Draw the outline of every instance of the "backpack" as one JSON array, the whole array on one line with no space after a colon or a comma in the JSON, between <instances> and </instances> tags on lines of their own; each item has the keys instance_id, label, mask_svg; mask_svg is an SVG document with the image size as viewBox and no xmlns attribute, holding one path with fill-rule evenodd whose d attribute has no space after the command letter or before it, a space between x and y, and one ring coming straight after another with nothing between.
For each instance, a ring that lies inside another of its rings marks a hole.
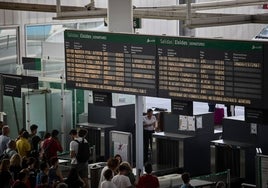
<instances>
[{"instance_id":1,"label":"backpack","mask_svg":"<svg viewBox=\"0 0 268 188\"><path fill-rule=\"evenodd\" d=\"M80 143L78 140L74 140L78 143L78 151L76 155L77 162L80 163L84 163L88 161L90 156L89 143L84 141L84 137Z\"/></svg>"}]
</instances>

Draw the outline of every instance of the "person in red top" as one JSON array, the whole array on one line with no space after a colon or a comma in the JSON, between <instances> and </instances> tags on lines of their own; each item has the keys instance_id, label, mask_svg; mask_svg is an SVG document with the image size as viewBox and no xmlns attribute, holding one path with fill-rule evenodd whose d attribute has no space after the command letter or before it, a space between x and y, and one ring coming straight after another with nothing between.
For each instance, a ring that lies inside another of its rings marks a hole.
<instances>
[{"instance_id":1,"label":"person in red top","mask_svg":"<svg viewBox=\"0 0 268 188\"><path fill-rule=\"evenodd\" d=\"M148 162L145 166L145 170L146 174L141 176L140 178L139 176L139 180L136 186L136 188L158 188L160 187L159 182L157 177L151 174L152 172L152 165L149 163Z\"/></svg>"},{"instance_id":2,"label":"person in red top","mask_svg":"<svg viewBox=\"0 0 268 188\"><path fill-rule=\"evenodd\" d=\"M58 157L57 152L62 152L63 150L63 149L59 140L57 136L58 136L59 132L58 130L53 130L51 134L51 137L45 140L43 144L43 148L46 162L47 161L51 161L49 160L53 157Z\"/></svg>"}]
</instances>

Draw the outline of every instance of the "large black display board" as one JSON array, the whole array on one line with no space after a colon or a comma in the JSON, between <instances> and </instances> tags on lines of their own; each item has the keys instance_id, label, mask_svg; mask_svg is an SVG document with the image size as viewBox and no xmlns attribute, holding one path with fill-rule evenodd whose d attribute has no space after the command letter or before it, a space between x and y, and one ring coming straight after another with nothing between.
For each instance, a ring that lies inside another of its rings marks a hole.
<instances>
[{"instance_id":1,"label":"large black display board","mask_svg":"<svg viewBox=\"0 0 268 188\"><path fill-rule=\"evenodd\" d=\"M155 36L149 36L120 34L93 32L71 31L65 31L65 46L66 68L66 80L67 86L87 89L126 93L153 96L157 96L156 71L155 58L156 60L156 53Z\"/></svg>"},{"instance_id":2,"label":"large black display board","mask_svg":"<svg viewBox=\"0 0 268 188\"><path fill-rule=\"evenodd\" d=\"M249 106L259 106L263 105L264 90L263 86L264 82L263 77L264 63L264 48L262 43L251 41L233 41L186 38L158 37L157 44L159 67L159 96L169 98L178 98L187 100L202 101L209 101L242 105Z\"/></svg>"},{"instance_id":3,"label":"large black display board","mask_svg":"<svg viewBox=\"0 0 268 188\"><path fill-rule=\"evenodd\" d=\"M67 86L95 90L126 93L175 99L190 101L199 101L219 103L247 106L257 108L268 108L268 102L265 96L268 96L268 83L268 76L264 76L268 73L267 66L263 63L268 61L267 47L267 43L255 41L243 41L212 39L205 39L159 36L151 36L95 32L81 31L73 31L67 30L65 35L66 75Z\"/></svg>"}]
</instances>

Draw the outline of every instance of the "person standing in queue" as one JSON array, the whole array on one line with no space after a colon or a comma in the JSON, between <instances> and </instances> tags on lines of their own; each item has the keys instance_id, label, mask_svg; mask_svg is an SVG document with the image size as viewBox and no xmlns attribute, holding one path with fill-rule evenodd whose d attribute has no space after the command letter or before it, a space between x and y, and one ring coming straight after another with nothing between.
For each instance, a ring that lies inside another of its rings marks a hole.
<instances>
[{"instance_id":1,"label":"person standing in queue","mask_svg":"<svg viewBox=\"0 0 268 188\"><path fill-rule=\"evenodd\" d=\"M152 150L152 134L153 134L156 127L157 122L156 118L153 114L153 110L148 108L146 116L143 117L143 122L144 136L143 134L144 140L144 163L147 162L148 162L149 149L149 145L151 150Z\"/></svg>"}]
</instances>

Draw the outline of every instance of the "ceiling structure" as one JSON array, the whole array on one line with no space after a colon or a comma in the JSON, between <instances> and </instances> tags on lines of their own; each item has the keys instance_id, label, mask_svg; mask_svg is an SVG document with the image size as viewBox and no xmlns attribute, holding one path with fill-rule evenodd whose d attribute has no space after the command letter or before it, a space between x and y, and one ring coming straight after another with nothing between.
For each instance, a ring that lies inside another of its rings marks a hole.
<instances>
[{"instance_id":1,"label":"ceiling structure","mask_svg":"<svg viewBox=\"0 0 268 188\"><path fill-rule=\"evenodd\" d=\"M262 5L268 3L267 0L223 0L219 1L208 2L198 3L191 3L187 0L187 4L183 4L171 6L151 7L133 7L133 16L137 18L153 19L176 20L180 20L185 21L187 27L191 28L229 25L251 23L259 23L264 24L268 23L268 13L253 14L236 14L214 13L208 13L203 11L208 11L217 9L239 7L245 6ZM19 11L30 11L41 12L56 13L56 15L53 19L63 20L72 19L107 18L107 9L103 8L98 8L94 6L94 1L90 4L84 7L70 6L63 6L60 4L60 0L57 0L56 5L42 4L17 3L11 2L0 2L0 9Z\"/></svg>"}]
</instances>

